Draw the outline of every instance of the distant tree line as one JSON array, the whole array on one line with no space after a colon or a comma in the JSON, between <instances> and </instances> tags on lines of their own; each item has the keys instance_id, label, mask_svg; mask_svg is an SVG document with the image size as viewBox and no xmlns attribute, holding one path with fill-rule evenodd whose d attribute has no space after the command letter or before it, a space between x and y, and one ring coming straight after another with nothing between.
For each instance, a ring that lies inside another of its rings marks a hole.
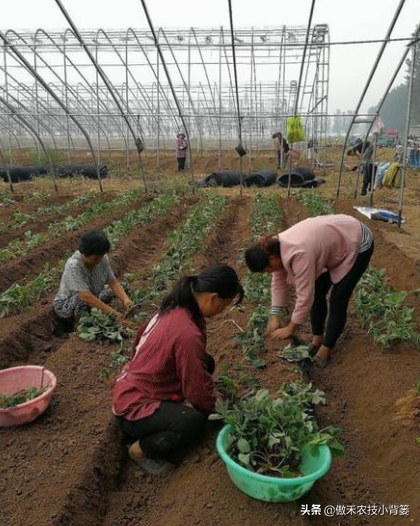
<instances>
[{"instance_id":1,"label":"distant tree line","mask_svg":"<svg viewBox=\"0 0 420 526\"><path fill-rule=\"evenodd\" d=\"M406 62L407 70L405 78L405 82L391 90L385 100L380 113L386 127L389 128L397 128L400 135L404 134L407 110L408 86L410 81L412 60L412 56L410 51L410 55ZM416 43L416 55L414 69L412 95L412 102L410 112L410 124L415 125L420 124L420 43ZM369 108L368 113L375 113L377 105Z\"/></svg>"}]
</instances>

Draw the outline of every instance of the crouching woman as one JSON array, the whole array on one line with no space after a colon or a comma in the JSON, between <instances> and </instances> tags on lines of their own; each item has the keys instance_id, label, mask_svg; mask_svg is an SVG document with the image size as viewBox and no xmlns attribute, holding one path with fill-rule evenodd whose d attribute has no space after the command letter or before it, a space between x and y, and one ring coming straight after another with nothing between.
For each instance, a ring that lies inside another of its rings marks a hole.
<instances>
[{"instance_id":1,"label":"crouching woman","mask_svg":"<svg viewBox=\"0 0 420 526\"><path fill-rule=\"evenodd\" d=\"M218 394L215 390L212 375L214 371L214 360L206 351L206 318L210 318L224 311L236 297L239 303L243 297L243 290L235 271L229 266L218 264L207 268L197 275L183 277L163 302L159 310L147 324L141 328L134 343L130 360L116 380L113 389L113 411L124 431L134 442L129 449L129 456L149 473L165 473L180 456L181 449L195 441L202 433L209 413L213 411Z\"/></svg>"}]
</instances>

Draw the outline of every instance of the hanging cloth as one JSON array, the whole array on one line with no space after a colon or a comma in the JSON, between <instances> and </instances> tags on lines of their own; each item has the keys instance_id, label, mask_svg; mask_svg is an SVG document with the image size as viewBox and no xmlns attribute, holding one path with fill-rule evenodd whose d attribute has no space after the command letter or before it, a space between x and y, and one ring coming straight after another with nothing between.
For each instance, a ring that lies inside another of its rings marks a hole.
<instances>
[{"instance_id":1,"label":"hanging cloth","mask_svg":"<svg viewBox=\"0 0 420 526\"><path fill-rule=\"evenodd\" d=\"M287 120L287 139L288 143L302 142L306 140L304 129L301 121L300 117L292 117Z\"/></svg>"}]
</instances>

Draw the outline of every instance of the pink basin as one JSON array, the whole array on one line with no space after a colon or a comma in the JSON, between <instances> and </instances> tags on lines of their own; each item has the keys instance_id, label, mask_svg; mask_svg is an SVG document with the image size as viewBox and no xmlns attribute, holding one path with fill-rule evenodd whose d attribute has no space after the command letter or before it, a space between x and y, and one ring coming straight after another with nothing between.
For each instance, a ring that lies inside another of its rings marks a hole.
<instances>
[{"instance_id":1,"label":"pink basin","mask_svg":"<svg viewBox=\"0 0 420 526\"><path fill-rule=\"evenodd\" d=\"M6 427L16 425L21 425L32 421L42 414L48 407L52 396L56 388L57 381L55 375L51 372L40 366L19 366L0 371L0 392L2 395L11 396L22 390L33 388L47 387L46 391L41 395L34 399L11 408L0 408L0 427Z\"/></svg>"}]
</instances>

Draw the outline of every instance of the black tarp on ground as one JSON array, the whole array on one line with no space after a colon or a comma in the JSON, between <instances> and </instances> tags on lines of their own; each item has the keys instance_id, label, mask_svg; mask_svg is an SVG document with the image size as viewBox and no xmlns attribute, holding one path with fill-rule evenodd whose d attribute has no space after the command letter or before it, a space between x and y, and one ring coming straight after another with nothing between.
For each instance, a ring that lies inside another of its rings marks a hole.
<instances>
[{"instance_id":1,"label":"black tarp on ground","mask_svg":"<svg viewBox=\"0 0 420 526\"><path fill-rule=\"evenodd\" d=\"M87 164L68 164L63 166L58 167L58 173L60 177L70 177L80 175L92 179L96 179L97 177L96 166ZM108 173L108 169L106 165L99 165L99 171L101 179L105 179Z\"/></svg>"},{"instance_id":2,"label":"black tarp on ground","mask_svg":"<svg viewBox=\"0 0 420 526\"><path fill-rule=\"evenodd\" d=\"M256 172L250 175L245 178L243 183L245 187L249 187L253 186L260 187L266 187L270 186L275 183L277 176L277 172L270 170L261 170L263 171Z\"/></svg>"},{"instance_id":3,"label":"black tarp on ground","mask_svg":"<svg viewBox=\"0 0 420 526\"><path fill-rule=\"evenodd\" d=\"M14 183L31 180L34 178L47 173L47 171L44 167L36 166L8 166L12 182ZM5 181L3 182L8 182L6 169L4 166L0 166L0 177Z\"/></svg>"},{"instance_id":4,"label":"black tarp on ground","mask_svg":"<svg viewBox=\"0 0 420 526\"><path fill-rule=\"evenodd\" d=\"M241 172L227 171L223 171L221 172L215 172L207 176L202 183L202 186L207 187L215 187L219 186L226 187L230 187L235 186L240 184L241 176ZM243 173L243 179L245 179L245 175Z\"/></svg>"},{"instance_id":5,"label":"black tarp on ground","mask_svg":"<svg viewBox=\"0 0 420 526\"><path fill-rule=\"evenodd\" d=\"M317 187L326 182L322 179L317 180L313 171L311 168L304 166L294 168L289 172L287 172L279 177L278 184L282 187L288 187L289 174L290 173L290 186L294 188L302 187L305 188L312 188Z\"/></svg>"}]
</instances>

